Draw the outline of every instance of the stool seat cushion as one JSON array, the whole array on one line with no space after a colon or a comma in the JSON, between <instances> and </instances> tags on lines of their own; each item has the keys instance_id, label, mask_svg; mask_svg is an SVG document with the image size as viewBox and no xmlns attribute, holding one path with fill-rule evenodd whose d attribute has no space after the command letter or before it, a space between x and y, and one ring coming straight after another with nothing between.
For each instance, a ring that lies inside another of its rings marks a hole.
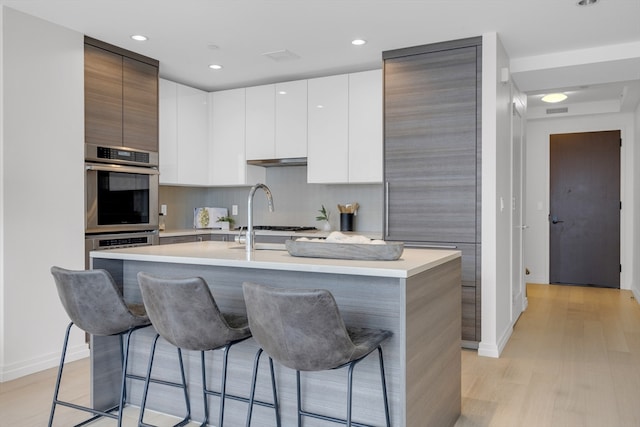
<instances>
[{"instance_id":1,"label":"stool seat cushion","mask_svg":"<svg viewBox=\"0 0 640 427\"><path fill-rule=\"evenodd\" d=\"M127 305L124 300L121 289L114 281L111 275L103 269L73 271L54 266L51 270L58 292L59 297L70 319L77 327L93 335L104 336L120 334L132 328L151 324L142 305Z\"/></svg>"},{"instance_id":2,"label":"stool seat cushion","mask_svg":"<svg viewBox=\"0 0 640 427\"><path fill-rule=\"evenodd\" d=\"M140 272L138 279L145 307L153 326L161 336L175 346L184 349L198 351L207 351L223 347L227 344L247 338L251 335L246 316L237 314L222 314L213 297L205 280L199 277L179 278L175 279L161 278Z\"/></svg>"},{"instance_id":3,"label":"stool seat cushion","mask_svg":"<svg viewBox=\"0 0 640 427\"><path fill-rule=\"evenodd\" d=\"M329 291L321 289L283 289L245 282L243 288L250 327L254 338L269 356L285 366L300 371L317 371L336 368L365 356L377 348L379 344L391 335L390 331L362 328L346 328L333 296Z\"/></svg>"}]
</instances>

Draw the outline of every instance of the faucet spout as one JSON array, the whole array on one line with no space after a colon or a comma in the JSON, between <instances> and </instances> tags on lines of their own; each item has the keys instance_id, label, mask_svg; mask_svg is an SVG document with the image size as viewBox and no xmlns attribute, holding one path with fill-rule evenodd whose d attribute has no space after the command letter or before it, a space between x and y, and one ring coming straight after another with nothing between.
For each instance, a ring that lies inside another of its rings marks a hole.
<instances>
[{"instance_id":1,"label":"faucet spout","mask_svg":"<svg viewBox=\"0 0 640 427\"><path fill-rule=\"evenodd\" d=\"M256 183L251 189L248 198L247 227L246 238L245 242L246 250L248 254L252 252L255 245L254 241L253 222L253 199L256 192L259 188L265 192L267 199L270 213L274 211L274 206L272 194L270 190L266 185L261 183Z\"/></svg>"}]
</instances>

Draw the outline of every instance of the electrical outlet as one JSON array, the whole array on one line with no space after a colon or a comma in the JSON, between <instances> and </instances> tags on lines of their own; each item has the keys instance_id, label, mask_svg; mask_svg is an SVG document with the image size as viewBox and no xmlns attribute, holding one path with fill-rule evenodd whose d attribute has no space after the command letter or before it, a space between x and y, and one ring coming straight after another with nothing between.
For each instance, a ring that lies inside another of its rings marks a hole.
<instances>
[{"instance_id":1,"label":"electrical outlet","mask_svg":"<svg viewBox=\"0 0 640 427\"><path fill-rule=\"evenodd\" d=\"M232 205L232 215L238 215L238 205Z\"/></svg>"},{"instance_id":2,"label":"electrical outlet","mask_svg":"<svg viewBox=\"0 0 640 427\"><path fill-rule=\"evenodd\" d=\"M162 204L160 207L160 213L163 215L167 215L167 206L166 204Z\"/></svg>"}]
</instances>

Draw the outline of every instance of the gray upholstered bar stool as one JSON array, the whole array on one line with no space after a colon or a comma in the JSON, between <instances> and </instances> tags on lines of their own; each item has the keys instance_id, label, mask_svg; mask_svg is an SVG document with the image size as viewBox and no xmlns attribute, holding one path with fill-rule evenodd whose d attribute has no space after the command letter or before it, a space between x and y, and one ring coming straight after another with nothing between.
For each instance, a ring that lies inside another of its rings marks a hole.
<instances>
[{"instance_id":1,"label":"gray upholstered bar stool","mask_svg":"<svg viewBox=\"0 0 640 427\"><path fill-rule=\"evenodd\" d=\"M121 288L116 284L110 274L104 270L85 270L73 271L54 266L51 269L60 299L71 321L66 330L48 425L52 427L56 406L60 405L91 413L93 417L79 424L83 425L100 417L116 418L118 427L122 425L122 414L126 400L126 379L144 380L144 377L134 375L127 372L130 337L133 331L149 326L150 322L142 304L128 304L124 301ZM120 340L122 371L119 404L104 411L78 405L57 399L59 392L70 331L73 324L87 333L98 336L119 336ZM169 385L182 388L185 393L186 405L189 412L189 406L182 362L180 358L180 366L182 373L182 384L166 383Z\"/></svg>"},{"instance_id":2,"label":"gray upholstered bar stool","mask_svg":"<svg viewBox=\"0 0 640 427\"><path fill-rule=\"evenodd\" d=\"M252 336L245 316L221 312L205 280L199 277L181 278L175 279L157 277L141 272L137 276L146 310L153 325L159 335L178 348L200 352L204 406L204 419L202 426L206 426L209 418L208 395L220 396L220 409L217 427L223 427L225 399L228 398L249 403L249 398L226 393L226 380L229 349L234 345ZM224 349L220 393L207 388L205 357L205 351ZM273 367L271 367L274 403L255 402L260 405L275 408L276 424L280 427L280 420ZM154 350L152 350L148 368L147 377L151 374ZM142 424L142 418L145 406L145 399L141 406L139 423ZM148 383L143 394L147 395Z\"/></svg>"},{"instance_id":3,"label":"gray upholstered bar stool","mask_svg":"<svg viewBox=\"0 0 640 427\"><path fill-rule=\"evenodd\" d=\"M245 282L243 288L249 323L254 338L269 356L286 367L296 370L298 419L298 427L302 425L302 416L311 417L352 426L364 426L364 424L353 422L351 418L352 398L352 379L354 366L372 352L378 349L386 422L386 426L390 427L390 419L381 343L393 334L385 330L346 327L333 296L329 291L320 289L281 289ZM304 411L301 404L300 372L329 370L348 366L347 413L346 420L315 413ZM247 426L250 422L251 406L247 421ZM255 386L255 381L252 385L252 398ZM256 377L257 362L253 370Z\"/></svg>"}]
</instances>

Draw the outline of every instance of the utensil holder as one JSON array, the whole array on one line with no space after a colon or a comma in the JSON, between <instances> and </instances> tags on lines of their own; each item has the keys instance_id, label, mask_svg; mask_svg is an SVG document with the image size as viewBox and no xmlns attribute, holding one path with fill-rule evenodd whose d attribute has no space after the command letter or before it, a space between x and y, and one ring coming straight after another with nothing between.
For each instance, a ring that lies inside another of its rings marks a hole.
<instances>
[{"instance_id":1,"label":"utensil holder","mask_svg":"<svg viewBox=\"0 0 640 427\"><path fill-rule=\"evenodd\" d=\"M340 216L340 231L353 231L354 229L354 214L352 213L341 213Z\"/></svg>"}]
</instances>

